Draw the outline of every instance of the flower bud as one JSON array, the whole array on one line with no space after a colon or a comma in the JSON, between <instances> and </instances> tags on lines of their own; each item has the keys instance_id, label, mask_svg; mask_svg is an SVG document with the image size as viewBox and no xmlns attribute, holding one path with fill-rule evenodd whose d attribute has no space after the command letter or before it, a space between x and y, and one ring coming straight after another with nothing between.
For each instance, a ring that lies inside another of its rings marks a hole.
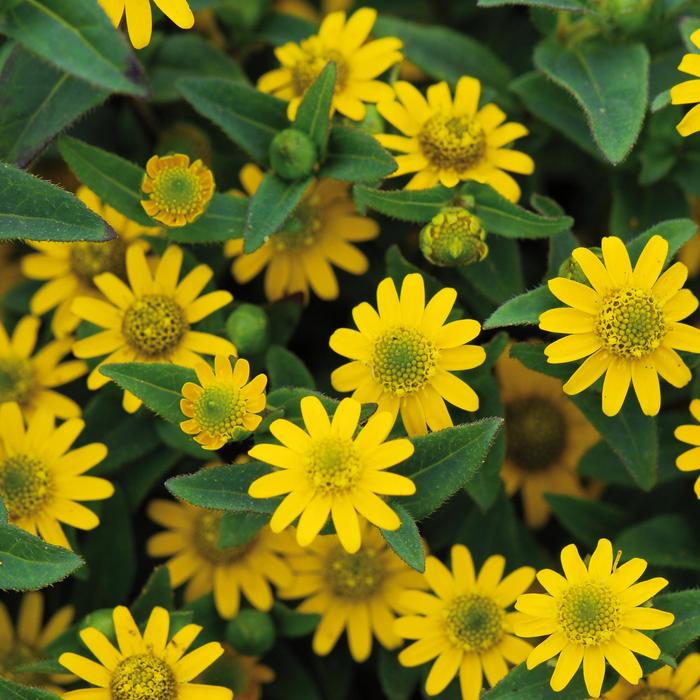
<instances>
[{"instance_id":1,"label":"flower bud","mask_svg":"<svg viewBox=\"0 0 700 700\"><path fill-rule=\"evenodd\" d=\"M448 207L441 210L420 232L420 247L426 259L434 265L446 267L455 267L469 265L483 260L488 252L488 247L485 241L486 233L479 219L466 209L459 207Z\"/></svg>"},{"instance_id":2,"label":"flower bud","mask_svg":"<svg viewBox=\"0 0 700 700\"><path fill-rule=\"evenodd\" d=\"M588 280L578 262L571 255L561 263L558 272L558 276L588 285ZM601 248L593 247L589 249L602 261L603 260Z\"/></svg>"},{"instance_id":3,"label":"flower bud","mask_svg":"<svg viewBox=\"0 0 700 700\"><path fill-rule=\"evenodd\" d=\"M250 356L262 353L267 347L269 343L269 321L266 313L261 307L247 303L241 303L229 316L226 325L226 331L229 338L234 344L241 356Z\"/></svg>"},{"instance_id":4,"label":"flower bud","mask_svg":"<svg viewBox=\"0 0 700 700\"><path fill-rule=\"evenodd\" d=\"M271 167L277 175L286 180L295 180L303 178L311 173L317 161L317 153L315 145L306 134L296 129L290 128L278 133L271 142L269 153Z\"/></svg>"},{"instance_id":5,"label":"flower bud","mask_svg":"<svg viewBox=\"0 0 700 700\"><path fill-rule=\"evenodd\" d=\"M595 0L593 3L604 20L624 33L628 34L637 32L644 27L650 17L653 4L653 0Z\"/></svg>"},{"instance_id":6,"label":"flower bud","mask_svg":"<svg viewBox=\"0 0 700 700\"><path fill-rule=\"evenodd\" d=\"M228 623L226 630L226 639L237 652L250 656L262 656L274 646L276 638L275 626L270 616L263 612L252 609L240 610L238 615Z\"/></svg>"}]
</instances>

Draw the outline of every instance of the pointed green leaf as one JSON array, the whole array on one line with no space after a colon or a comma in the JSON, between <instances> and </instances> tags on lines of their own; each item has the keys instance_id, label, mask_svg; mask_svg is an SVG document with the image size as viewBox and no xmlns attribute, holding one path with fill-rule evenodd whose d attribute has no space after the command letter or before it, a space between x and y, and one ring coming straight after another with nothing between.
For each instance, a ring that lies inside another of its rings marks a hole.
<instances>
[{"instance_id":1,"label":"pointed green leaf","mask_svg":"<svg viewBox=\"0 0 700 700\"><path fill-rule=\"evenodd\" d=\"M664 653L676 658L691 644L700 638L700 589L695 589L664 594L654 597L654 607L674 614L675 618L673 625L669 628L658 631L654 636L654 640L661 648Z\"/></svg>"},{"instance_id":2,"label":"pointed green leaf","mask_svg":"<svg viewBox=\"0 0 700 700\"><path fill-rule=\"evenodd\" d=\"M52 692L38 688L30 687L0 678L0 696L4 700L59 700L58 696Z\"/></svg>"},{"instance_id":3,"label":"pointed green leaf","mask_svg":"<svg viewBox=\"0 0 700 700\"><path fill-rule=\"evenodd\" d=\"M175 606L169 571L165 564L155 568L146 583L141 592L136 599L130 606L131 611L137 621L144 620L148 618L154 607L159 606L169 610L173 610Z\"/></svg>"},{"instance_id":4,"label":"pointed green leaf","mask_svg":"<svg viewBox=\"0 0 700 700\"><path fill-rule=\"evenodd\" d=\"M551 293L545 284L534 289L517 296L507 301L495 310L486 320L483 325L483 329L490 329L518 325L538 325L540 313L562 305Z\"/></svg>"},{"instance_id":5,"label":"pointed green leaf","mask_svg":"<svg viewBox=\"0 0 700 700\"><path fill-rule=\"evenodd\" d=\"M320 619L320 615L312 613L300 613L287 607L282 603L276 600L271 611L276 623L278 634L284 637L293 638L306 636L312 633L318 625Z\"/></svg>"},{"instance_id":6,"label":"pointed green leaf","mask_svg":"<svg viewBox=\"0 0 700 700\"><path fill-rule=\"evenodd\" d=\"M185 226L168 230L168 237L172 242L193 244L206 243L219 243L243 236L248 206L248 198L227 194L215 193L204 214L192 223Z\"/></svg>"},{"instance_id":7,"label":"pointed green leaf","mask_svg":"<svg viewBox=\"0 0 700 700\"><path fill-rule=\"evenodd\" d=\"M271 389L275 389L284 386L291 386L303 388L315 389L315 380L301 359L289 350L279 345L272 345L267 352L265 362Z\"/></svg>"},{"instance_id":8,"label":"pointed green leaf","mask_svg":"<svg viewBox=\"0 0 700 700\"><path fill-rule=\"evenodd\" d=\"M242 513L232 512L228 512L223 515L220 526L218 546L223 548L243 546L252 540L260 530L269 520L269 516L265 514L246 512Z\"/></svg>"},{"instance_id":9,"label":"pointed green leaf","mask_svg":"<svg viewBox=\"0 0 700 700\"><path fill-rule=\"evenodd\" d=\"M353 189L353 197L357 206L361 208L368 208L395 219L419 223L429 222L442 208L450 205L453 195L452 191L440 185L429 189L421 190L381 190L362 185L355 185Z\"/></svg>"},{"instance_id":10,"label":"pointed green leaf","mask_svg":"<svg viewBox=\"0 0 700 700\"><path fill-rule=\"evenodd\" d=\"M410 567L420 572L425 571L425 551L421 537L415 522L404 506L395 501L391 504L401 521L400 527L393 531L382 529L381 532L384 538L394 552Z\"/></svg>"},{"instance_id":11,"label":"pointed green leaf","mask_svg":"<svg viewBox=\"0 0 700 700\"><path fill-rule=\"evenodd\" d=\"M396 162L374 137L358 128L342 126L336 126L331 130L326 158L318 175L323 177L352 182L374 182L387 176L396 169Z\"/></svg>"},{"instance_id":12,"label":"pointed green leaf","mask_svg":"<svg viewBox=\"0 0 700 700\"><path fill-rule=\"evenodd\" d=\"M548 664L542 664L531 670L527 669L524 662L513 669L493 688L483 695L483 700L543 700L547 699L558 700L583 700L588 697L583 680L582 673L579 671L572 681L560 692L554 693L550 687L550 680L553 670Z\"/></svg>"},{"instance_id":13,"label":"pointed green leaf","mask_svg":"<svg viewBox=\"0 0 700 700\"><path fill-rule=\"evenodd\" d=\"M626 244L632 261L635 262L639 255L650 238L655 235L660 235L668 241L669 245L669 249L667 257L667 265L671 259L680 249L684 244L694 237L698 229L697 223L690 219L677 219L660 222L648 230L638 235Z\"/></svg>"},{"instance_id":14,"label":"pointed green leaf","mask_svg":"<svg viewBox=\"0 0 700 700\"><path fill-rule=\"evenodd\" d=\"M336 64L331 60L320 73L314 82L306 92L299 106L293 127L307 134L315 145L320 159L324 159L328 142L330 126L330 110L336 84Z\"/></svg>"}]
</instances>

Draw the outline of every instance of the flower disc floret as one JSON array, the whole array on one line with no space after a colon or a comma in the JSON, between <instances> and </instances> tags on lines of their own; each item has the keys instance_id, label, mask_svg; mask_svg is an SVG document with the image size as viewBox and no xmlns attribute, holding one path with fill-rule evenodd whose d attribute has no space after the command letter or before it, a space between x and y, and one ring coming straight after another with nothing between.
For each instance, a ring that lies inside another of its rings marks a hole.
<instances>
[{"instance_id":1,"label":"flower disc floret","mask_svg":"<svg viewBox=\"0 0 700 700\"><path fill-rule=\"evenodd\" d=\"M671 690L648 687L641 690L635 693L629 697L629 700L683 700L681 696Z\"/></svg>"},{"instance_id":2,"label":"flower disc floret","mask_svg":"<svg viewBox=\"0 0 700 700\"><path fill-rule=\"evenodd\" d=\"M608 585L592 581L572 586L563 594L558 607L558 622L570 641L586 646L597 645L607 642L621 626L622 616L620 600L610 589Z\"/></svg>"},{"instance_id":3,"label":"flower disc floret","mask_svg":"<svg viewBox=\"0 0 700 700\"><path fill-rule=\"evenodd\" d=\"M201 512L195 524L194 533L194 544L199 554L205 559L213 564L222 564L234 562L242 558L254 545L255 538L242 546L220 547L219 542L223 512L206 510Z\"/></svg>"},{"instance_id":4,"label":"flower disc floret","mask_svg":"<svg viewBox=\"0 0 700 700\"><path fill-rule=\"evenodd\" d=\"M243 427L243 419L246 413L246 400L235 387L225 384L214 384L204 388L200 396L193 402L194 408L194 417L199 423L202 429L210 434L233 435L236 429Z\"/></svg>"},{"instance_id":5,"label":"flower disc floret","mask_svg":"<svg viewBox=\"0 0 700 700\"><path fill-rule=\"evenodd\" d=\"M313 443L307 455L306 470L309 480L318 491L325 494L335 494L344 492L353 487L356 483L362 467L360 457L351 439L333 435L330 435Z\"/></svg>"},{"instance_id":6,"label":"flower disc floret","mask_svg":"<svg viewBox=\"0 0 700 700\"><path fill-rule=\"evenodd\" d=\"M455 646L462 646L466 651L484 652L490 649L501 641L504 631L505 612L491 597L478 594L470 593L455 597L446 607L446 629L448 637Z\"/></svg>"},{"instance_id":7,"label":"flower disc floret","mask_svg":"<svg viewBox=\"0 0 700 700\"><path fill-rule=\"evenodd\" d=\"M113 700L176 700L178 694L176 680L172 670L166 662L150 654L139 654L125 659L119 663L112 673L110 688Z\"/></svg>"},{"instance_id":8,"label":"flower disc floret","mask_svg":"<svg viewBox=\"0 0 700 700\"><path fill-rule=\"evenodd\" d=\"M137 299L125 310L122 325L122 332L129 346L136 352L148 358L157 358L168 354L178 347L183 337L189 329L185 313L181 306L171 297L159 294L150 294Z\"/></svg>"},{"instance_id":9,"label":"flower disc floret","mask_svg":"<svg viewBox=\"0 0 700 700\"><path fill-rule=\"evenodd\" d=\"M385 563L382 551L371 547L360 549L357 553L351 554L338 545L329 551L324 568L324 577L328 586L334 595L340 598L356 601L369 599L382 584L386 576Z\"/></svg>"},{"instance_id":10,"label":"flower disc floret","mask_svg":"<svg viewBox=\"0 0 700 700\"><path fill-rule=\"evenodd\" d=\"M0 496L5 504L11 521L34 516L43 509L47 501L52 497L54 481L52 472L42 460L25 454L16 454L6 457L0 461Z\"/></svg>"},{"instance_id":11,"label":"flower disc floret","mask_svg":"<svg viewBox=\"0 0 700 700\"><path fill-rule=\"evenodd\" d=\"M472 168L483 159L486 149L486 142L484 129L476 119L463 115L458 116L447 113L438 113L429 118L422 127L417 137L421 150L432 166L438 169L452 169L458 171L463 171Z\"/></svg>"}]
</instances>

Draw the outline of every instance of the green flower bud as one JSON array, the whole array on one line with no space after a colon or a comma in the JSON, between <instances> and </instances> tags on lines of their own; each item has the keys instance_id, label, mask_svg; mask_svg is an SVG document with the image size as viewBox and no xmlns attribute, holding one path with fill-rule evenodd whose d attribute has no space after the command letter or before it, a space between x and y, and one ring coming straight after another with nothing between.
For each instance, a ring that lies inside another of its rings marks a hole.
<instances>
[{"instance_id":1,"label":"green flower bud","mask_svg":"<svg viewBox=\"0 0 700 700\"><path fill-rule=\"evenodd\" d=\"M366 106L365 117L360 121L355 121L348 118L343 118L343 123L350 127L358 128L372 135L382 133L386 130L386 123L379 113L375 105L368 104Z\"/></svg>"},{"instance_id":2,"label":"green flower bud","mask_svg":"<svg viewBox=\"0 0 700 700\"><path fill-rule=\"evenodd\" d=\"M455 267L469 265L483 260L488 252L488 247L485 241L486 233L479 219L466 209L459 207L448 207L441 210L420 232L420 247L426 259L434 265L446 267Z\"/></svg>"},{"instance_id":3,"label":"green flower bud","mask_svg":"<svg viewBox=\"0 0 700 700\"><path fill-rule=\"evenodd\" d=\"M261 307L247 303L241 303L229 316L226 325L226 331L229 338L237 348L240 355L245 356L261 354L266 349L270 341L269 330L269 321L266 313Z\"/></svg>"},{"instance_id":4,"label":"green flower bud","mask_svg":"<svg viewBox=\"0 0 700 700\"><path fill-rule=\"evenodd\" d=\"M228 623L226 630L226 639L237 652L250 656L261 656L268 652L275 644L276 636L275 626L270 616L260 611L252 609L247 609L239 612L237 616Z\"/></svg>"},{"instance_id":5,"label":"green flower bud","mask_svg":"<svg viewBox=\"0 0 700 700\"><path fill-rule=\"evenodd\" d=\"M588 284L588 280L578 262L571 256L563 261L558 270L558 276L585 284ZM602 261L603 260L601 248L593 247L589 249L595 253L598 258Z\"/></svg>"},{"instance_id":6,"label":"green flower bud","mask_svg":"<svg viewBox=\"0 0 700 700\"><path fill-rule=\"evenodd\" d=\"M594 0L592 5L597 8L602 18L610 24L618 28L625 33L633 33L641 30L650 18L652 7L655 0Z\"/></svg>"},{"instance_id":7,"label":"green flower bud","mask_svg":"<svg viewBox=\"0 0 700 700\"><path fill-rule=\"evenodd\" d=\"M290 128L278 133L273 139L270 145L269 154L271 167L277 175L286 180L295 180L303 178L311 173L317 161L317 153L315 145L306 134L296 129Z\"/></svg>"}]
</instances>

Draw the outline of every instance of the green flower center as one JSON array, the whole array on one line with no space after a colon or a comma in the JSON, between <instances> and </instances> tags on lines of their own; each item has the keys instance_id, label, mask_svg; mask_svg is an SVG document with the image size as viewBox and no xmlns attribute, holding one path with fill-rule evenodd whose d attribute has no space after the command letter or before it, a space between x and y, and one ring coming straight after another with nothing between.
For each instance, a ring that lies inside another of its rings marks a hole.
<instances>
[{"instance_id":1,"label":"green flower center","mask_svg":"<svg viewBox=\"0 0 700 700\"><path fill-rule=\"evenodd\" d=\"M70 245L70 263L72 272L83 282L92 285L92 281L95 276L106 272L110 272L122 278L125 276L125 256L126 246L122 238L117 238L112 241L102 243L84 242L77 242Z\"/></svg>"},{"instance_id":2,"label":"green flower center","mask_svg":"<svg viewBox=\"0 0 700 700\"><path fill-rule=\"evenodd\" d=\"M153 180L153 190L150 198L157 203L163 211L173 214L180 214L189 216L200 212L202 204L202 188L198 176L187 167L178 166L161 170Z\"/></svg>"},{"instance_id":3,"label":"green flower center","mask_svg":"<svg viewBox=\"0 0 700 700\"><path fill-rule=\"evenodd\" d=\"M324 494L334 494L342 492L350 488L355 484L362 468L362 464L358 453L351 439L332 435L314 441L307 455L306 468L307 476L317 491Z\"/></svg>"},{"instance_id":4,"label":"green flower center","mask_svg":"<svg viewBox=\"0 0 700 700\"><path fill-rule=\"evenodd\" d=\"M233 385L221 383L223 384L214 384L204 387L203 391L194 403L194 416L204 432L214 437L231 438L238 430L243 428L243 419L247 412L245 399Z\"/></svg>"},{"instance_id":5,"label":"green flower center","mask_svg":"<svg viewBox=\"0 0 700 700\"><path fill-rule=\"evenodd\" d=\"M136 299L125 312L122 325L122 332L129 346L139 354L149 359L153 359L168 355L176 349L189 327L184 311L172 298L162 295L152 294Z\"/></svg>"},{"instance_id":6,"label":"green flower center","mask_svg":"<svg viewBox=\"0 0 700 700\"><path fill-rule=\"evenodd\" d=\"M635 693L629 697L629 700L682 700L681 696L670 690L666 689L649 687L646 687Z\"/></svg>"},{"instance_id":7,"label":"green flower center","mask_svg":"<svg viewBox=\"0 0 700 700\"><path fill-rule=\"evenodd\" d=\"M622 615L620 601L607 585L599 582L590 581L573 585L563 594L559 603L558 614L558 623L571 642L588 646L601 644L609 640L617 629L621 627Z\"/></svg>"},{"instance_id":8,"label":"green flower center","mask_svg":"<svg viewBox=\"0 0 700 700\"><path fill-rule=\"evenodd\" d=\"M13 355L0 357L0 403L14 401L20 404L25 404L31 396L36 384L36 378L34 369L30 360Z\"/></svg>"},{"instance_id":9,"label":"green flower center","mask_svg":"<svg viewBox=\"0 0 700 700\"><path fill-rule=\"evenodd\" d=\"M438 350L434 343L419 329L408 326L394 326L381 333L375 340L371 355L372 372L376 380L389 392L399 397L420 390L426 384L437 368Z\"/></svg>"},{"instance_id":10,"label":"green flower center","mask_svg":"<svg viewBox=\"0 0 700 700\"><path fill-rule=\"evenodd\" d=\"M254 545L257 540L256 536L244 545L228 547L219 547L219 540L223 511L203 511L197 520L194 533L194 544L199 554L208 561L214 564L222 564L234 562L242 558Z\"/></svg>"},{"instance_id":11,"label":"green flower center","mask_svg":"<svg viewBox=\"0 0 700 700\"><path fill-rule=\"evenodd\" d=\"M164 661L150 654L141 654L128 657L118 664L112 673L110 688L113 700L176 700L178 696L177 682L171 667Z\"/></svg>"},{"instance_id":12,"label":"green flower center","mask_svg":"<svg viewBox=\"0 0 700 700\"><path fill-rule=\"evenodd\" d=\"M292 75L291 82L293 90L297 96L302 96L316 79L329 61L334 61L336 65L336 83L335 90L336 94L342 91L348 78L348 65L342 53L324 46L318 37L312 37L299 44L304 56L296 62L290 70Z\"/></svg>"},{"instance_id":13,"label":"green flower center","mask_svg":"<svg viewBox=\"0 0 700 700\"><path fill-rule=\"evenodd\" d=\"M342 547L338 546L331 550L326 559L324 571L325 580L335 596L354 601L366 600L370 597L379 589L385 578L385 569L382 559L382 551L371 547L364 547L354 554L347 553Z\"/></svg>"},{"instance_id":14,"label":"green flower center","mask_svg":"<svg viewBox=\"0 0 700 700\"><path fill-rule=\"evenodd\" d=\"M599 312L595 330L607 350L618 357L631 359L644 357L659 347L667 331L663 310L654 297L647 289L629 288L616 291L606 297Z\"/></svg>"},{"instance_id":15,"label":"green flower center","mask_svg":"<svg viewBox=\"0 0 700 700\"><path fill-rule=\"evenodd\" d=\"M270 236L269 241L276 250L281 252L286 251L293 252L305 249L316 242L322 225L322 208L319 195L312 195L304 198L296 208L290 217L285 223L283 228Z\"/></svg>"},{"instance_id":16,"label":"green flower center","mask_svg":"<svg viewBox=\"0 0 700 700\"><path fill-rule=\"evenodd\" d=\"M449 169L461 172L468 170L476 165L483 159L486 149L486 141L484 131L477 120L464 116L452 116L438 113L432 116L424 124L417 136L422 153L434 167L441 169Z\"/></svg>"},{"instance_id":17,"label":"green flower center","mask_svg":"<svg viewBox=\"0 0 700 700\"><path fill-rule=\"evenodd\" d=\"M533 396L512 401L505 406L507 455L516 465L527 471L533 472L544 471L559 459L567 446L567 426L563 415L553 402L543 397Z\"/></svg>"},{"instance_id":18,"label":"green flower center","mask_svg":"<svg viewBox=\"0 0 700 700\"><path fill-rule=\"evenodd\" d=\"M465 651L484 652L491 648L501 640L503 633L505 614L502 608L490 597L478 594L464 594L456 597L446 605L446 626L447 636L454 645L463 647Z\"/></svg>"},{"instance_id":19,"label":"green flower center","mask_svg":"<svg viewBox=\"0 0 700 700\"><path fill-rule=\"evenodd\" d=\"M8 511L9 518L13 521L34 515L41 510L53 492L53 475L50 469L41 461L29 455L17 454L5 458L0 464L0 494Z\"/></svg>"}]
</instances>

